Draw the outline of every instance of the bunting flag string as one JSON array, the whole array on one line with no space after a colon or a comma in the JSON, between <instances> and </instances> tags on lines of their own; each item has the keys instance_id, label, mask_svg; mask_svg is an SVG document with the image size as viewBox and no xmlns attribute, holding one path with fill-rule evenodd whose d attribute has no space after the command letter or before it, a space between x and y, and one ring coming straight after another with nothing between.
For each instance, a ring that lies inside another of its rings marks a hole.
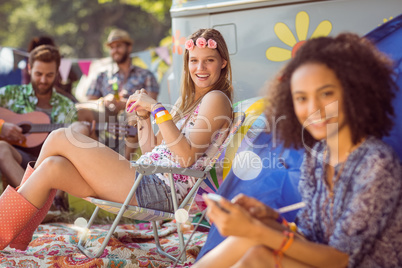
<instances>
[{"instance_id":1,"label":"bunting flag string","mask_svg":"<svg viewBox=\"0 0 402 268\"><path fill-rule=\"evenodd\" d=\"M158 47L138 52L135 52L130 55L139 57L148 65L150 65L151 60L151 54L154 50L158 56L159 57L163 59L166 63L166 64L171 65L171 58L169 54L169 48L166 46L160 46L162 47ZM14 54L28 58L29 57L29 53L25 51L18 49L10 47L6 47L0 46L0 51L3 49L7 49L11 50ZM88 58L84 59L72 58L66 58L71 61L72 64L77 63L81 61L92 61L97 59L95 58Z\"/></svg>"},{"instance_id":2,"label":"bunting flag string","mask_svg":"<svg viewBox=\"0 0 402 268\"><path fill-rule=\"evenodd\" d=\"M29 57L29 53L25 51L15 48L8 47L4 47L0 46L0 72L4 74L8 73L16 69L24 69L26 65L27 59ZM166 46L159 47L137 52L131 53L131 57L136 57L140 58L147 67L151 69L155 73L162 59L166 64L170 65L172 64L171 59L169 52L169 48ZM87 59L69 58L62 58L60 65L59 71L63 81L67 81L69 74L73 64L78 64L81 71L84 75L88 76L89 70L92 62L99 59L91 58ZM152 52L155 52L159 59L152 60Z\"/></svg>"},{"instance_id":3,"label":"bunting flag string","mask_svg":"<svg viewBox=\"0 0 402 268\"><path fill-rule=\"evenodd\" d=\"M25 51L14 48L9 48L13 50L13 53L21 56L29 58L27 57L29 57L29 53Z\"/></svg>"}]
</instances>

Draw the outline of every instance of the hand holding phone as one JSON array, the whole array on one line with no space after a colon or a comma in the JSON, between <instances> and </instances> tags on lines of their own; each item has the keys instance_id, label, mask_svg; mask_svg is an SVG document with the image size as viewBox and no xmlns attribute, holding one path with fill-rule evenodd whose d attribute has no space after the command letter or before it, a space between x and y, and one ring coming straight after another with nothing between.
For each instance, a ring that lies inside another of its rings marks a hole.
<instances>
[{"instance_id":1,"label":"hand holding phone","mask_svg":"<svg viewBox=\"0 0 402 268\"><path fill-rule=\"evenodd\" d=\"M207 198L215 202L216 205L223 211L227 213L229 213L229 211L221 206L220 201L220 200L224 199L223 197L217 194L212 193L208 193L207 196Z\"/></svg>"}]
</instances>

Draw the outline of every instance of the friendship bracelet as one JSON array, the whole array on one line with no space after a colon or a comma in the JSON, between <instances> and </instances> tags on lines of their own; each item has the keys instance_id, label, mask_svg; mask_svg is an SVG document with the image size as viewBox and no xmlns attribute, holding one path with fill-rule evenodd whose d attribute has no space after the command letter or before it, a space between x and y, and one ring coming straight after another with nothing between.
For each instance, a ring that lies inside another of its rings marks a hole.
<instances>
[{"instance_id":1,"label":"friendship bracelet","mask_svg":"<svg viewBox=\"0 0 402 268\"><path fill-rule=\"evenodd\" d=\"M153 111L154 107L159 104L162 105L162 103L160 102L155 103L151 108L151 111Z\"/></svg>"},{"instance_id":2,"label":"friendship bracelet","mask_svg":"<svg viewBox=\"0 0 402 268\"><path fill-rule=\"evenodd\" d=\"M275 262L275 266L276 268L280 268L282 267L281 262L283 255L284 252L290 247L294 240L294 233L292 232L284 231L283 233L285 236L284 240L283 240L279 249L273 251L274 255Z\"/></svg>"},{"instance_id":3,"label":"friendship bracelet","mask_svg":"<svg viewBox=\"0 0 402 268\"><path fill-rule=\"evenodd\" d=\"M165 109L161 111L158 112L156 111L160 109L156 109L155 111L156 113L154 114L154 118L155 120L151 123L156 124L154 123L159 124L157 123L161 121L157 119L160 118L166 115L170 115L169 111ZM170 120L169 118L168 120Z\"/></svg>"},{"instance_id":4,"label":"friendship bracelet","mask_svg":"<svg viewBox=\"0 0 402 268\"><path fill-rule=\"evenodd\" d=\"M158 118L167 114L171 114L166 110L163 110L155 114L154 119L155 117L155 120Z\"/></svg>"},{"instance_id":5,"label":"friendship bracelet","mask_svg":"<svg viewBox=\"0 0 402 268\"><path fill-rule=\"evenodd\" d=\"M4 119L0 119L0 133L1 135L3 125L5 122L5 120Z\"/></svg>"},{"instance_id":6,"label":"friendship bracelet","mask_svg":"<svg viewBox=\"0 0 402 268\"><path fill-rule=\"evenodd\" d=\"M277 217L276 221L286 227L289 227L289 225L287 221L280 215L278 215L278 219Z\"/></svg>"},{"instance_id":7,"label":"friendship bracelet","mask_svg":"<svg viewBox=\"0 0 402 268\"><path fill-rule=\"evenodd\" d=\"M158 125L162 123L173 119L172 117L169 113L164 115L163 116L157 117L155 121L156 121L156 125L157 123Z\"/></svg>"},{"instance_id":8,"label":"friendship bracelet","mask_svg":"<svg viewBox=\"0 0 402 268\"><path fill-rule=\"evenodd\" d=\"M294 240L294 233L292 232L284 231L284 234L286 234L288 239L286 242L286 243L281 250L281 254L282 254L287 250L288 250L290 246L291 246Z\"/></svg>"},{"instance_id":9,"label":"friendship bracelet","mask_svg":"<svg viewBox=\"0 0 402 268\"><path fill-rule=\"evenodd\" d=\"M275 255L276 254L280 254L282 249L286 244L289 239L289 238L287 234L288 232L286 231L282 232L286 235L285 236L279 248L280 249L274 250Z\"/></svg>"},{"instance_id":10,"label":"friendship bracelet","mask_svg":"<svg viewBox=\"0 0 402 268\"><path fill-rule=\"evenodd\" d=\"M153 117L155 118L157 113L161 111L167 110L164 108L166 107L161 106L163 107L160 107L155 110L151 112Z\"/></svg>"}]
</instances>

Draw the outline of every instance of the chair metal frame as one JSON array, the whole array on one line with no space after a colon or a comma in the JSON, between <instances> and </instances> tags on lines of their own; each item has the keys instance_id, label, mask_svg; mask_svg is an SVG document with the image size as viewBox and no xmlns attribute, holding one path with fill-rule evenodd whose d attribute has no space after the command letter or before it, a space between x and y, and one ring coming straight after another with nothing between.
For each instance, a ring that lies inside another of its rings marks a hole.
<instances>
[{"instance_id":1,"label":"chair metal frame","mask_svg":"<svg viewBox=\"0 0 402 268\"><path fill-rule=\"evenodd\" d=\"M165 252L160 245L158 231L156 221L170 219L175 219L175 215L178 211L187 213L191 206L197 193L199 187L203 181L208 176L219 154L212 159L210 163L203 171L184 168L139 164L131 161L131 166L134 167L139 174L135 180L133 185L123 204L90 197L84 199L96 205L96 207L86 227L87 231L91 227L100 209L102 209L117 215L106 236L100 248L95 252L91 252L84 244L86 236L82 235L78 243L78 248L87 256L91 258L98 258L102 254L122 217L126 217L139 220L151 221L153 229L157 252L173 261L179 261L182 263L186 261L186 254L183 254L180 260ZM129 204L134 195L137 188L144 175L150 175L157 173L168 173L174 210L175 213L172 213L129 205ZM172 174L178 174L197 178L197 181L180 205L178 205L176 191L173 176ZM228 135L221 147L225 148L229 143L232 138L241 126L245 118L245 114L239 111L234 118ZM179 220L175 220L179 239L179 247L182 253L185 249L184 236L181 230Z\"/></svg>"}]
</instances>

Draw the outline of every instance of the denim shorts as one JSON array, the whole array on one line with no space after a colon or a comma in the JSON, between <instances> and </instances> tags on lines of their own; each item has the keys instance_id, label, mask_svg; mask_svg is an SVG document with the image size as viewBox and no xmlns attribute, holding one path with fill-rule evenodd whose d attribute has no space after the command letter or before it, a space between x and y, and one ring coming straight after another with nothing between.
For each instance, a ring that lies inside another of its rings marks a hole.
<instances>
[{"instance_id":1,"label":"denim shorts","mask_svg":"<svg viewBox=\"0 0 402 268\"><path fill-rule=\"evenodd\" d=\"M142 207L168 212L173 212L173 205L170 186L167 186L157 175L154 174L150 175L144 175L136 191L136 197L138 205ZM137 177L139 175L137 172Z\"/></svg>"}]
</instances>

